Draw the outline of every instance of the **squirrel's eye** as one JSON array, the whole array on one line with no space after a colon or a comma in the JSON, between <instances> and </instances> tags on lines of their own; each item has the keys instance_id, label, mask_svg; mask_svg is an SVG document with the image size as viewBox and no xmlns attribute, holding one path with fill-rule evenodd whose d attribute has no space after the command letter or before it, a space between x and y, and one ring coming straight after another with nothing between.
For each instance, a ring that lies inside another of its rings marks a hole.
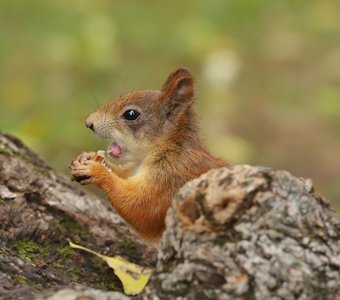
<instances>
[{"instance_id":1,"label":"squirrel's eye","mask_svg":"<svg viewBox=\"0 0 340 300\"><path fill-rule=\"evenodd\" d=\"M123 118L129 121L132 121L137 119L140 115L140 113L136 110L132 109L128 109L130 110L125 111L123 115Z\"/></svg>"}]
</instances>

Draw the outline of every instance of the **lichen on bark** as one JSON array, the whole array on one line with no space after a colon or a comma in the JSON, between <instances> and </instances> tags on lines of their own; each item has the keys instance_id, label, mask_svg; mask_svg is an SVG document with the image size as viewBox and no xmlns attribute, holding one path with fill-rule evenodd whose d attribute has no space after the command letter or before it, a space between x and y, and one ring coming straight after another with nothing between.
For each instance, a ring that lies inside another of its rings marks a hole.
<instances>
[{"instance_id":1,"label":"lichen on bark","mask_svg":"<svg viewBox=\"0 0 340 300\"><path fill-rule=\"evenodd\" d=\"M340 247L339 236L340 222L329 208L329 203L315 192L310 181L297 178L284 171L275 171L259 167L243 166L236 166L229 169L225 168L211 171L188 183L180 190L167 217L167 229L159 250L158 264L145 299L156 293L160 299L307 299L340 299Z\"/></svg>"},{"instance_id":2,"label":"lichen on bark","mask_svg":"<svg viewBox=\"0 0 340 300\"><path fill-rule=\"evenodd\" d=\"M15 137L0 133L0 299L33 299L39 294L50 294L49 289L58 289L68 287L67 291L77 285L84 285L73 295L96 295L110 299L119 299L117 295L124 296L119 293L108 293L92 292L91 288L106 290L123 291L120 282L115 276L112 270L105 263L100 264L91 255L73 250L68 245L68 239L109 256L120 255L124 256L131 261L147 266L153 266L155 261L155 250L139 241L135 234L131 232L120 218L103 200L72 183L70 179L54 171L40 158Z\"/></svg>"},{"instance_id":3,"label":"lichen on bark","mask_svg":"<svg viewBox=\"0 0 340 300\"><path fill-rule=\"evenodd\" d=\"M167 228L158 249L158 262L148 286L138 299L271 299L340 299L340 222L325 199L316 193L310 180L299 179L284 171L275 171L265 168L243 165L213 170L188 183L180 190L167 214ZM155 265L155 249L141 242L105 202L72 183L68 178L55 172L40 158L15 137L0 133L0 299L56 299L68 297L72 299L127 299L120 291L120 284L108 267L93 257L68 248L67 238L106 255L121 255L133 262L150 267Z\"/></svg>"}]
</instances>

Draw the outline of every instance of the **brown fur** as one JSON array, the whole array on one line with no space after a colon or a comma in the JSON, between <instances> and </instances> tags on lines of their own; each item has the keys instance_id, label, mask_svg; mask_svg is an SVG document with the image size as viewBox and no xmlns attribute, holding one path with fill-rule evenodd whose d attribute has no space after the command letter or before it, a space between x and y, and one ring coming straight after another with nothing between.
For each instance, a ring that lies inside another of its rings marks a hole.
<instances>
[{"instance_id":1,"label":"brown fur","mask_svg":"<svg viewBox=\"0 0 340 300\"><path fill-rule=\"evenodd\" d=\"M123 153L121 157L114 159L115 164L122 164L122 168L111 164L111 170L103 165L93 160L93 153L84 153L71 163L70 167L72 176L89 176L81 184L93 183L104 190L113 206L122 217L146 240L158 242L165 228L165 216L173 198L181 186L191 179L195 178L211 169L229 165L228 163L211 155L203 145L198 135L198 129L196 117L192 107L194 97L193 78L188 69L180 68L168 76L160 91L143 91L133 92L114 100L109 101L88 117L87 124L99 136L110 140L119 144ZM134 121L126 121L121 115L130 108L140 111L140 117Z\"/></svg>"}]
</instances>

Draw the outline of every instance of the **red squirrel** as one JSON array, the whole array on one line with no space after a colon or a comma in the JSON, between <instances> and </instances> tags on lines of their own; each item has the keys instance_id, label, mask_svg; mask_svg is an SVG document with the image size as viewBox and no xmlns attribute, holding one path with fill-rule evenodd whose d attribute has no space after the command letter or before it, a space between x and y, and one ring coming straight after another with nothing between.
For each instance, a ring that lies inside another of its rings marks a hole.
<instances>
[{"instance_id":1,"label":"red squirrel","mask_svg":"<svg viewBox=\"0 0 340 300\"><path fill-rule=\"evenodd\" d=\"M104 191L115 210L146 240L153 242L158 242L165 228L165 219L166 213L175 195L184 184L213 168L217 168L230 165L225 161L213 156L202 143L198 133L198 121L193 108L194 94L194 79L191 73L185 68L179 68L172 73L168 77L160 90L146 90L132 92L109 101L90 114L86 120L86 126L94 132L98 137L106 139L111 143L106 154L111 158L103 163L95 152L82 153L69 166L73 178L81 184L95 184Z\"/></svg>"}]
</instances>

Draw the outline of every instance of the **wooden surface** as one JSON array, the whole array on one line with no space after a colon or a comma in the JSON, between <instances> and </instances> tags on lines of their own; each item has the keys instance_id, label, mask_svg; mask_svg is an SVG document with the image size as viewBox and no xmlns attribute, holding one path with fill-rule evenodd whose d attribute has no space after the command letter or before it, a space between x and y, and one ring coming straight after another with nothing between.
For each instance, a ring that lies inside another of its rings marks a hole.
<instances>
[{"instance_id":1,"label":"wooden surface","mask_svg":"<svg viewBox=\"0 0 340 300\"><path fill-rule=\"evenodd\" d=\"M120 255L135 263L147 266L154 266L156 255L155 249L142 243L130 230L105 200L101 199L85 190L65 176L57 173L48 166L45 162L13 136L0 134L0 299L32 299L35 294L51 288L79 285L91 288L122 291L120 283L114 275L112 270L99 260L88 254L74 250L68 247L68 239L108 256Z\"/></svg>"},{"instance_id":2,"label":"wooden surface","mask_svg":"<svg viewBox=\"0 0 340 300\"><path fill-rule=\"evenodd\" d=\"M110 269L91 255L73 250L68 247L68 239L106 255L121 255L133 262L156 269L145 292L137 298L144 299L237 299L340 299L340 263L339 220L329 207L329 203L314 191L311 181L297 178L284 171L275 171L259 167L242 166L213 170L186 184L180 191L167 215L167 229L159 247L158 262L156 268L156 250L138 240L107 203L73 183L66 177L54 171L34 153L14 137L0 134L0 299L38 299L51 300L64 298L71 299L125 299L119 282Z\"/></svg>"},{"instance_id":3,"label":"wooden surface","mask_svg":"<svg viewBox=\"0 0 340 300\"><path fill-rule=\"evenodd\" d=\"M236 166L230 169L213 170L186 184L181 190L176 198L172 210L168 212L167 229L160 248L158 265L148 289L149 297L156 294L162 299L175 299L179 294L185 299L309 299L340 299L340 221L328 207L328 202L314 191L311 181L299 179L284 171L275 171L259 167L243 166Z\"/></svg>"}]
</instances>

